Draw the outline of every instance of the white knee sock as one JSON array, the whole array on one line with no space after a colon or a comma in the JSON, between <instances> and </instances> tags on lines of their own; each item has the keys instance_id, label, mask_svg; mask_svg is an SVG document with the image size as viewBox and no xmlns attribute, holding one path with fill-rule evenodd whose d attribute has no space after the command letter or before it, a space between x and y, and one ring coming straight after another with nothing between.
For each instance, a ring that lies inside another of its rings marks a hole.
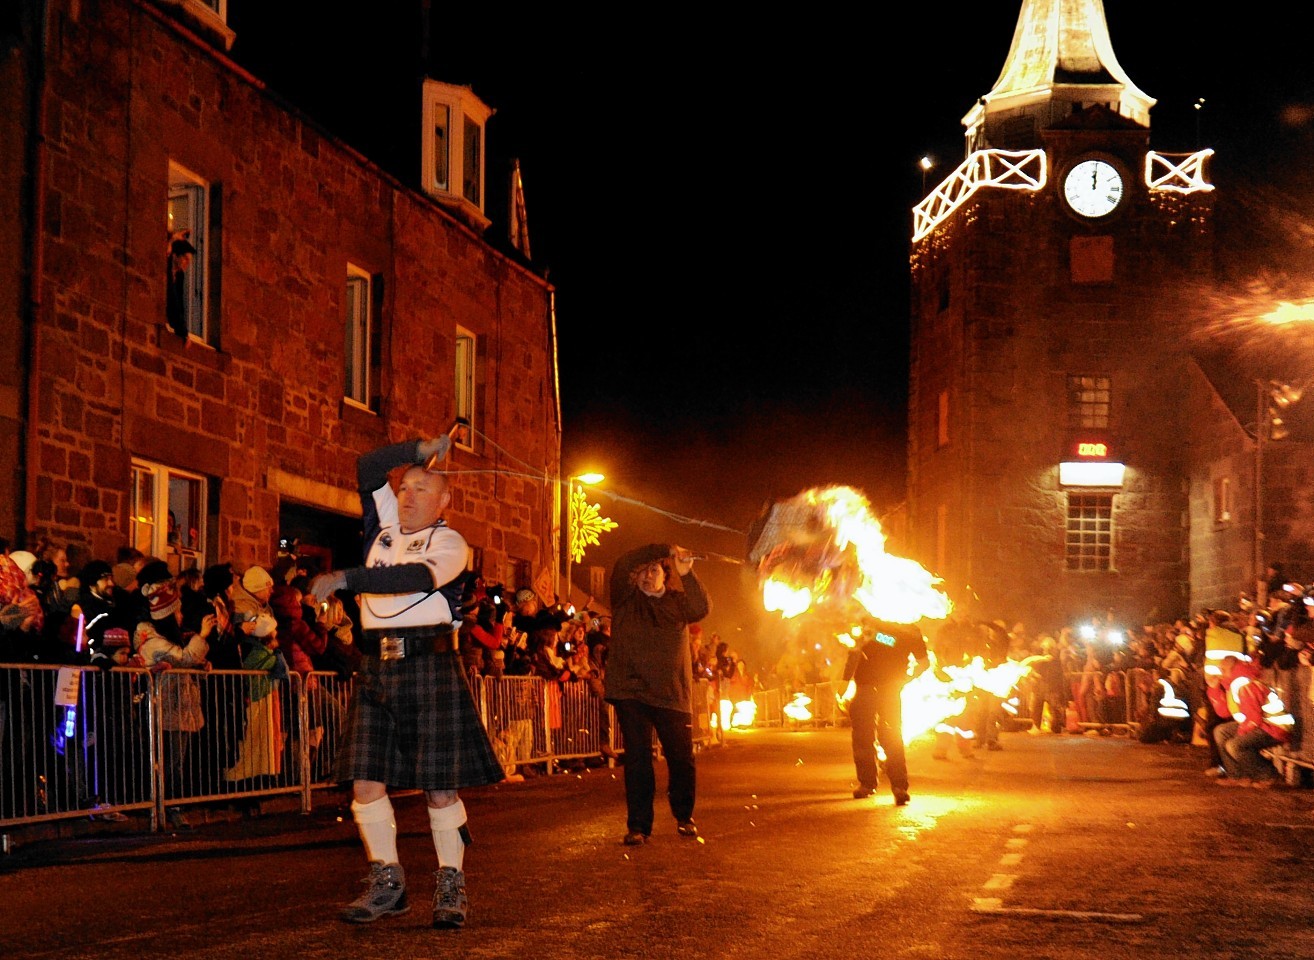
<instances>
[{"instance_id":1,"label":"white knee sock","mask_svg":"<svg viewBox=\"0 0 1314 960\"><path fill-rule=\"evenodd\" d=\"M440 867L453 867L459 870L463 869L463 859L465 844L460 828L466 823L466 811L462 801L458 800L455 804L439 808L427 807L433 840Z\"/></svg>"},{"instance_id":2,"label":"white knee sock","mask_svg":"<svg viewBox=\"0 0 1314 960\"><path fill-rule=\"evenodd\" d=\"M379 861L386 865L398 863L395 814L389 797L385 794L381 799L364 804L354 801L350 806L365 847L370 862Z\"/></svg>"}]
</instances>

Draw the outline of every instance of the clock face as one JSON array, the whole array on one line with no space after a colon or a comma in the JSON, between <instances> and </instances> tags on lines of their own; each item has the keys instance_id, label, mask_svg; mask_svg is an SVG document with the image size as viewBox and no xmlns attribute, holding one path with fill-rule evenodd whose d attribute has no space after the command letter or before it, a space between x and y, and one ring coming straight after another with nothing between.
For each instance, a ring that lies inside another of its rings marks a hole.
<instances>
[{"instance_id":1,"label":"clock face","mask_svg":"<svg viewBox=\"0 0 1314 960\"><path fill-rule=\"evenodd\" d=\"M1064 197L1072 209L1080 215L1091 218L1103 217L1113 211L1121 201L1123 190L1123 179L1118 170L1111 164L1103 160L1091 159L1076 164L1067 174L1063 183Z\"/></svg>"}]
</instances>

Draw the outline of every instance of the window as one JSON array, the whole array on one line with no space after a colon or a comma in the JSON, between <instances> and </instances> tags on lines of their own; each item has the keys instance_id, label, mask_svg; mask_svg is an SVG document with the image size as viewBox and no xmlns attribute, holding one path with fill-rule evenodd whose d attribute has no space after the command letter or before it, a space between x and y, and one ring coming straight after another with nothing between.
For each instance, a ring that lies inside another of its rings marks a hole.
<instances>
[{"instance_id":1,"label":"window","mask_svg":"<svg viewBox=\"0 0 1314 960\"><path fill-rule=\"evenodd\" d=\"M1066 569L1082 571L1104 571L1112 569L1113 493L1068 493L1065 551Z\"/></svg>"},{"instance_id":2,"label":"window","mask_svg":"<svg viewBox=\"0 0 1314 960\"><path fill-rule=\"evenodd\" d=\"M483 208L481 143L482 127L467 115L464 120L463 152L463 194L466 199L479 208Z\"/></svg>"},{"instance_id":3,"label":"window","mask_svg":"<svg viewBox=\"0 0 1314 960\"><path fill-rule=\"evenodd\" d=\"M937 505L936 514L935 569L942 572L947 566L948 510L947 504L942 503Z\"/></svg>"},{"instance_id":4,"label":"window","mask_svg":"<svg viewBox=\"0 0 1314 960\"><path fill-rule=\"evenodd\" d=\"M226 14L227 0L191 0L195 3L202 7L206 8L222 21L226 22Z\"/></svg>"},{"instance_id":5,"label":"window","mask_svg":"<svg viewBox=\"0 0 1314 960\"><path fill-rule=\"evenodd\" d=\"M476 342L474 335L463 328L458 327L456 333L455 356L455 406L456 416L465 420L468 426L460 428L454 436L455 443L467 449L472 449L475 424Z\"/></svg>"},{"instance_id":6,"label":"window","mask_svg":"<svg viewBox=\"0 0 1314 960\"><path fill-rule=\"evenodd\" d=\"M345 373L345 397L351 403L369 409L372 395L371 371L372 365L372 303L370 274L349 263L347 269L345 300L345 334L344 351Z\"/></svg>"},{"instance_id":7,"label":"window","mask_svg":"<svg viewBox=\"0 0 1314 960\"><path fill-rule=\"evenodd\" d=\"M1226 523L1231 521L1234 507L1232 486L1229 477L1220 477L1213 480L1214 509L1214 523Z\"/></svg>"},{"instance_id":8,"label":"window","mask_svg":"<svg viewBox=\"0 0 1314 960\"><path fill-rule=\"evenodd\" d=\"M423 96L421 178L423 189L436 199L453 206L456 212L480 229L486 228L491 222L484 214L485 151L483 145L486 124L493 111L478 98L469 87L445 84L425 79Z\"/></svg>"},{"instance_id":9,"label":"window","mask_svg":"<svg viewBox=\"0 0 1314 960\"><path fill-rule=\"evenodd\" d=\"M942 390L939 395L938 402L937 429L937 447L943 447L949 444L949 394L947 390Z\"/></svg>"},{"instance_id":10,"label":"window","mask_svg":"<svg viewBox=\"0 0 1314 960\"><path fill-rule=\"evenodd\" d=\"M1111 386L1109 377L1084 375L1072 375L1067 378L1068 410L1068 424L1070 429L1108 429L1110 420Z\"/></svg>"},{"instance_id":11,"label":"window","mask_svg":"<svg viewBox=\"0 0 1314 960\"><path fill-rule=\"evenodd\" d=\"M205 515L207 500L206 480L200 476L147 461L134 459L132 463L132 481L129 540L132 546L149 556L164 558L173 572L203 565L202 559L205 555Z\"/></svg>"},{"instance_id":12,"label":"window","mask_svg":"<svg viewBox=\"0 0 1314 960\"><path fill-rule=\"evenodd\" d=\"M531 565L528 560L512 557L508 561L510 569L510 576L503 582L511 587L513 592L524 588L533 589Z\"/></svg>"},{"instance_id":13,"label":"window","mask_svg":"<svg viewBox=\"0 0 1314 960\"><path fill-rule=\"evenodd\" d=\"M211 239L209 229L211 191L207 183L175 164L170 162L167 211L167 270L166 319L174 332L183 337L192 337L211 344L215 342L213 326L209 321L207 306L209 279L206 268Z\"/></svg>"},{"instance_id":14,"label":"window","mask_svg":"<svg viewBox=\"0 0 1314 960\"><path fill-rule=\"evenodd\" d=\"M236 34L227 24L227 10L228 0L172 0L171 5L180 11L182 18L212 38L218 40L225 50L231 50Z\"/></svg>"},{"instance_id":15,"label":"window","mask_svg":"<svg viewBox=\"0 0 1314 960\"><path fill-rule=\"evenodd\" d=\"M449 134L450 122L450 107L442 103L435 103L433 110L433 181L436 188L441 191L450 191L450 138Z\"/></svg>"}]
</instances>

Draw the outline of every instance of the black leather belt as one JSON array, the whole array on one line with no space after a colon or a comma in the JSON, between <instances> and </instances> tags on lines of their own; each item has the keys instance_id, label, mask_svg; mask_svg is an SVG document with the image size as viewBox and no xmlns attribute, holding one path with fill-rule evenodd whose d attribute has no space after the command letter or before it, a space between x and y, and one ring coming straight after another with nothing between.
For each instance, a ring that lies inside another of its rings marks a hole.
<instances>
[{"instance_id":1,"label":"black leather belt","mask_svg":"<svg viewBox=\"0 0 1314 960\"><path fill-rule=\"evenodd\" d=\"M363 655L376 657L381 660L399 660L409 657L453 652L457 650L457 633L450 623L430 626L403 628L389 630L363 630L360 646Z\"/></svg>"}]
</instances>

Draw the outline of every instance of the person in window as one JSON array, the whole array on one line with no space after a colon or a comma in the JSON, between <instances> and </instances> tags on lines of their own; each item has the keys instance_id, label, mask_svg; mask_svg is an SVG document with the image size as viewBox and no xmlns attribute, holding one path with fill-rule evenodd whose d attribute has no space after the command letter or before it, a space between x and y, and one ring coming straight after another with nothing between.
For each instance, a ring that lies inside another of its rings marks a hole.
<instances>
[{"instance_id":1,"label":"person in window","mask_svg":"<svg viewBox=\"0 0 1314 960\"><path fill-rule=\"evenodd\" d=\"M169 247L167 281L166 316L170 328L180 337L185 339L188 335L187 316L187 291L186 274L197 251L187 238L189 231L180 231L171 238Z\"/></svg>"}]
</instances>

